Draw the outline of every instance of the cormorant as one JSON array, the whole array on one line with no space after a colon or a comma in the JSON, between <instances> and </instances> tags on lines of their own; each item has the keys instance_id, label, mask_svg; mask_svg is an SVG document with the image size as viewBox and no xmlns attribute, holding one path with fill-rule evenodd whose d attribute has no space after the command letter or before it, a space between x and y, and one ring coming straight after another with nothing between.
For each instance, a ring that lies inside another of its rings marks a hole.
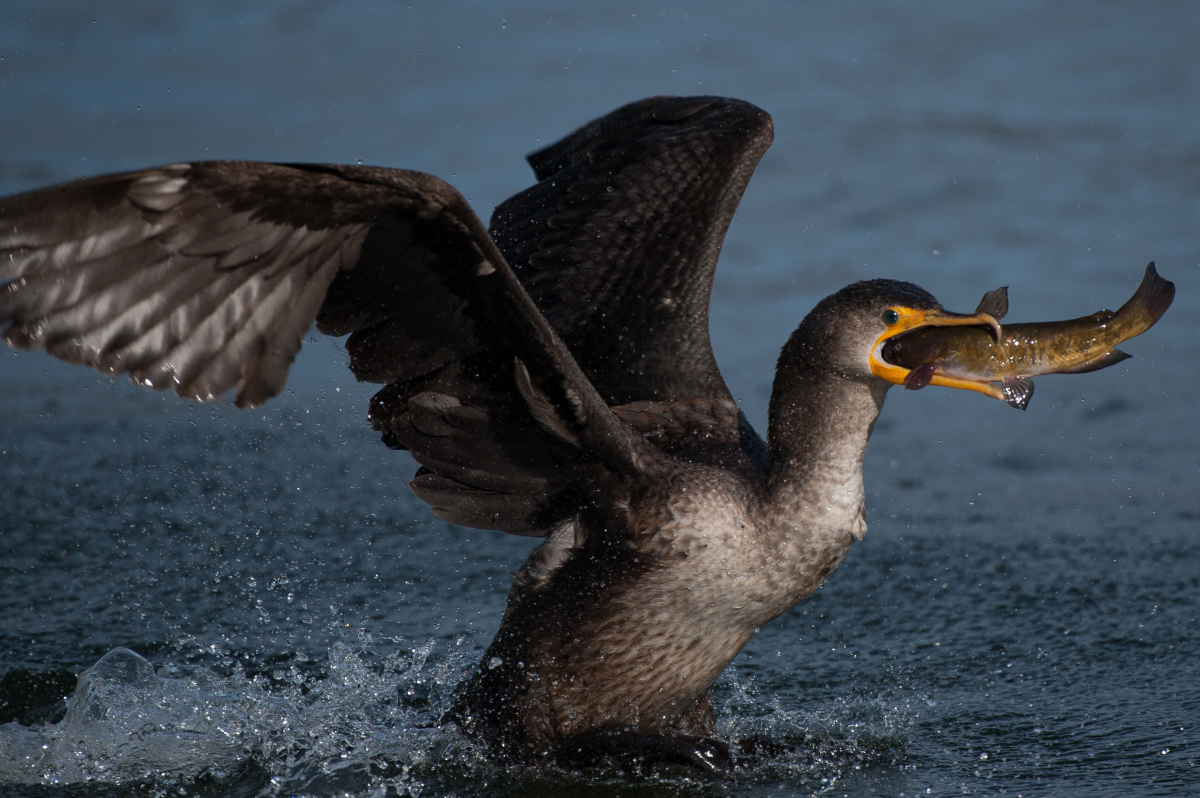
<instances>
[{"instance_id":1,"label":"cormorant","mask_svg":"<svg viewBox=\"0 0 1200 798\"><path fill-rule=\"evenodd\" d=\"M710 289L726 229L754 168L773 138L771 118L749 103L714 97L656 97L628 104L528 157L538 182L498 206L487 230L457 191L435 176L389 168L224 161L185 163L83 180L0 199L0 326L8 343L210 402L234 388L238 407L255 407L279 392L308 328L344 337L355 377L384 385L370 403L370 421L392 448L408 449L421 466L410 486L438 516L458 524L544 538L514 579L500 630L448 715L467 733L510 760L578 762L599 753L638 751L708 767L728 757L713 733L712 683L758 629L817 589L866 530L861 469L865 447L888 388L908 372L880 359L882 344L900 332L930 325L997 325L990 315L952 315L916 285L888 279L856 283L820 301L787 341L778 361L765 444L740 411L715 364L708 331Z\"/></svg>"}]
</instances>

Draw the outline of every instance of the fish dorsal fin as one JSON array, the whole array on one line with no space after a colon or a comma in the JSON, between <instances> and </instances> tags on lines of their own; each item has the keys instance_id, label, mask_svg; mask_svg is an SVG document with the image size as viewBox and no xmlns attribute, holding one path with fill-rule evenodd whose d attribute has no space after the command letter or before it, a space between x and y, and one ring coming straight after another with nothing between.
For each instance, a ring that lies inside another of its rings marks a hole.
<instances>
[{"instance_id":1,"label":"fish dorsal fin","mask_svg":"<svg viewBox=\"0 0 1200 798\"><path fill-rule=\"evenodd\" d=\"M1002 382L1002 389L1006 402L1011 406L1018 409L1025 410L1034 391L1034 382L1027 377L1006 377Z\"/></svg>"},{"instance_id":2,"label":"fish dorsal fin","mask_svg":"<svg viewBox=\"0 0 1200 798\"><path fill-rule=\"evenodd\" d=\"M1111 349L1096 357L1071 367L1061 369L1054 373L1067 374L1086 373L1102 369L1123 361L1131 356L1118 349Z\"/></svg>"},{"instance_id":3,"label":"fish dorsal fin","mask_svg":"<svg viewBox=\"0 0 1200 798\"><path fill-rule=\"evenodd\" d=\"M975 311L976 314L983 313L988 313L993 316L996 320L1000 320L1006 315L1008 308L1007 285L988 292L981 299Z\"/></svg>"}]
</instances>

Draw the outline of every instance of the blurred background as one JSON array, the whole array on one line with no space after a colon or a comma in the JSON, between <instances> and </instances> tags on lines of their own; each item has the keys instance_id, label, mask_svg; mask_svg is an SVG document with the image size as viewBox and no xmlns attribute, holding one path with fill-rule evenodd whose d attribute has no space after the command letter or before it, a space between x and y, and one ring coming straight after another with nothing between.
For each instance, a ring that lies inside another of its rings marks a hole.
<instances>
[{"instance_id":1,"label":"blurred background","mask_svg":"<svg viewBox=\"0 0 1200 798\"><path fill-rule=\"evenodd\" d=\"M623 103L654 94L718 94L748 99L774 116L775 142L758 168L727 238L713 298L713 344L730 386L761 433L778 348L817 299L859 278L888 277L918 282L952 310L971 311L984 291L1008 284L1011 322L1073 318L1125 302L1151 259L1179 294L1157 327L1121 347L1135 358L1093 375L1041 377L1027 413L962 391L891 392L865 463L870 531L819 593L763 630L719 685L725 734L747 729L810 744L810 754L713 790L767 795L847 788L850 793L1188 795L1200 789L1195 718L1200 716L1200 543L1200 368L1200 7L1190 2L923 2L473 3L7 2L0 11L0 195L84 176L185 160L223 158L375 164L428 171L457 186L486 221L495 205L533 181L522 156ZM295 365L287 392L258 412L188 405L28 353L0 352L0 675L56 687L34 701L0 689L0 720L53 721L35 733L9 729L11 749L65 739L65 700L75 677L116 646L128 646L157 666L204 668L245 708L262 708L254 688L284 695L291 667L315 690L346 656L395 693L389 672L421 673L415 649L461 673L497 627L509 579L532 542L439 523L406 489L413 462L379 445L364 419L373 386L353 384L339 344L313 335ZM296 710L264 737L242 728L238 749L287 789L318 794L324 790L486 794L556 786L461 766L462 759L414 740L458 678L442 675L443 689L383 720L346 720L362 696ZM147 755L94 746L74 777L50 760L0 760L0 782L134 781ZM279 740L342 722L349 742L296 759ZM390 761L426 770L392 774L364 741L385 737ZM319 781L347 751L359 781ZM180 753L164 770L194 775ZM710 790L671 776L670 790ZM236 674L269 681L244 690Z\"/></svg>"}]
</instances>

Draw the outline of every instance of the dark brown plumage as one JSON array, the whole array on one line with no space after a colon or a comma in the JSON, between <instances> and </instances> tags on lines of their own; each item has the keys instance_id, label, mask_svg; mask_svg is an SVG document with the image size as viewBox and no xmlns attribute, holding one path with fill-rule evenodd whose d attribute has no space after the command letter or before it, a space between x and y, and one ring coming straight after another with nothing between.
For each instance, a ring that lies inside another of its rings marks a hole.
<instances>
[{"instance_id":1,"label":"dark brown plumage","mask_svg":"<svg viewBox=\"0 0 1200 798\"><path fill-rule=\"evenodd\" d=\"M238 406L257 406L279 391L308 327L347 338L355 377L385 385L371 401L370 420L391 447L409 449L422 466L411 487L439 516L458 523L547 538L516 576L500 631L449 715L468 733L515 760L579 762L593 753L635 749L708 767L724 756L712 733L711 684L757 628L818 588L863 530L861 456L889 383L872 372L871 353L888 333L887 308L941 313L931 295L903 282L874 281L849 287L820 303L783 349L771 403L769 448L747 423L716 368L708 336L709 297L721 241L752 171L772 139L770 117L735 99L658 97L629 104L529 157L539 182L500 205L486 231L456 190L428 174L382 168L218 162L184 164L83 180L0 201L0 326L8 342L206 402L236 388Z\"/></svg>"}]
</instances>

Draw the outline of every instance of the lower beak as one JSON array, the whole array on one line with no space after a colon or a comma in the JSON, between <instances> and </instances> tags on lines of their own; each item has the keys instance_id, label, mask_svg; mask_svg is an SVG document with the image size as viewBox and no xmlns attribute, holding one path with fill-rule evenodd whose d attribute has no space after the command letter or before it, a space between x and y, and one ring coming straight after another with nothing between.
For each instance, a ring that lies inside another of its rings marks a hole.
<instances>
[{"instance_id":1,"label":"lower beak","mask_svg":"<svg viewBox=\"0 0 1200 798\"><path fill-rule=\"evenodd\" d=\"M870 369L875 375L893 384L904 385L912 370L887 362L882 356L882 349L888 340L906 332L925 327L954 326L985 326L991 328L998 341L1002 333L1001 325L991 313L959 314L938 309L932 310L919 310L908 308L896 308L901 318L874 342L870 356ZM1004 401L1006 397L997 386L991 383L978 382L949 377L934 373L928 380L928 384L979 392Z\"/></svg>"}]
</instances>

